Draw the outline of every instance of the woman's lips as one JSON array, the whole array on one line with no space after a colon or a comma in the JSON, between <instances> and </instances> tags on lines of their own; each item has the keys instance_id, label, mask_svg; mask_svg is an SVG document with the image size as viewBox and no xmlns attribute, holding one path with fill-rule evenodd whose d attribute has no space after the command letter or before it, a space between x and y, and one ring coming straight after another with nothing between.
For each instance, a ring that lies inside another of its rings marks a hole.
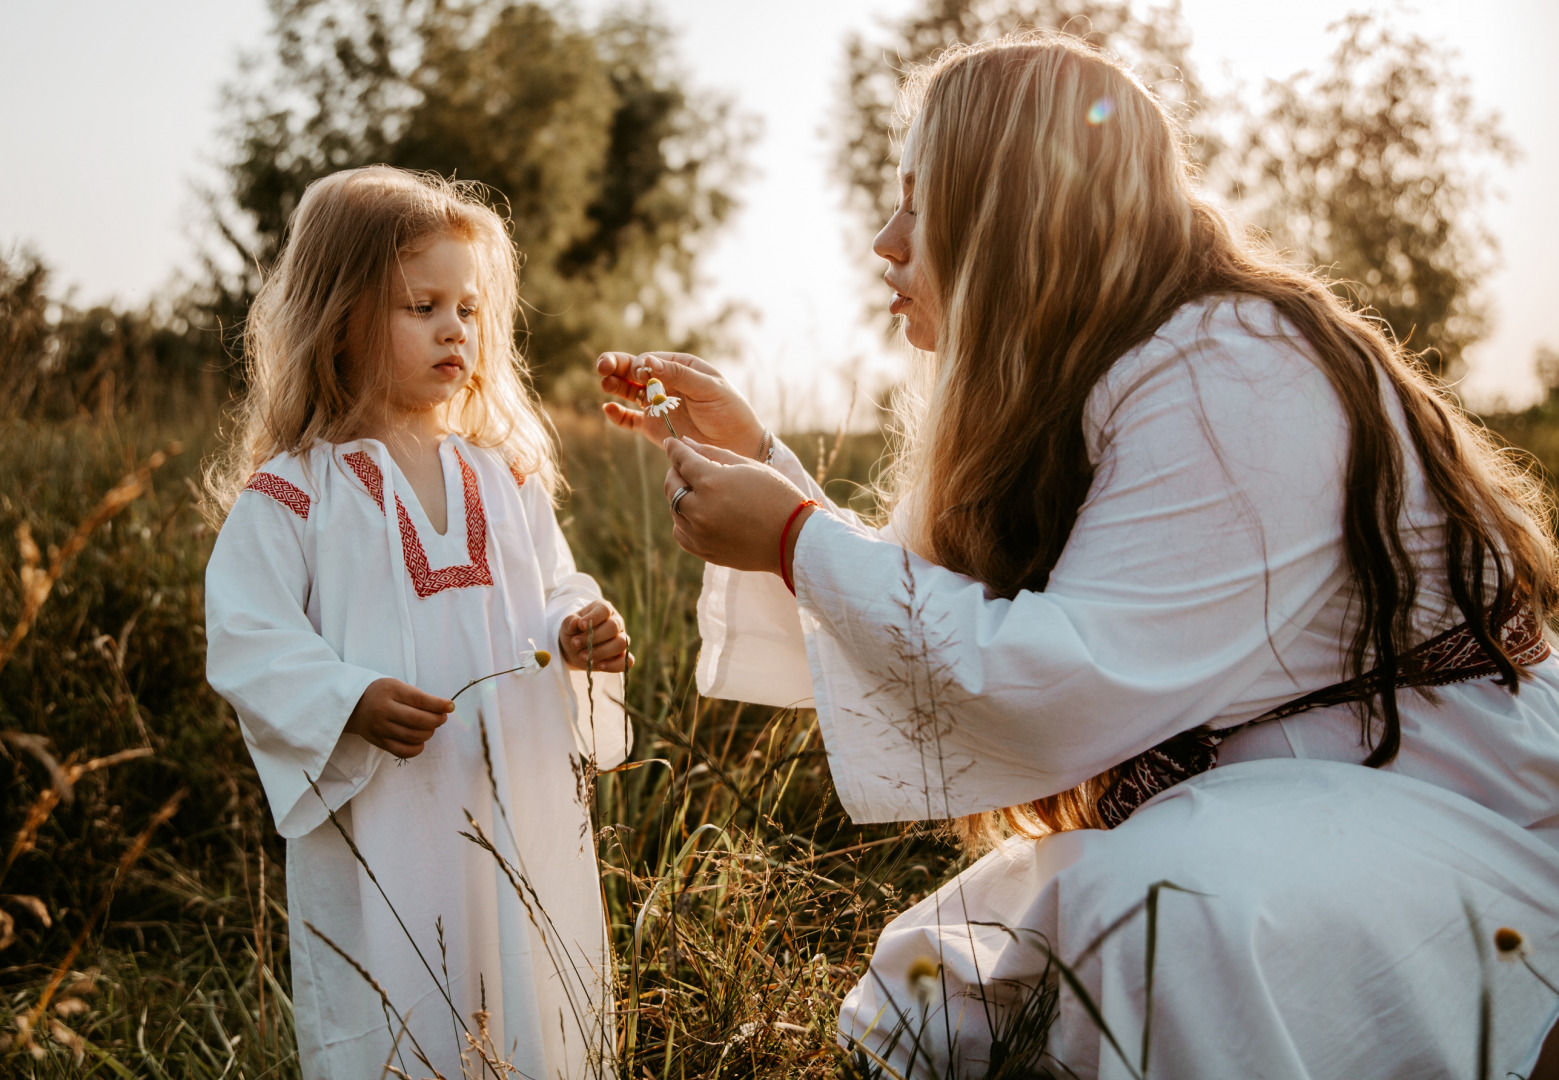
<instances>
[{"instance_id":1,"label":"woman's lips","mask_svg":"<svg viewBox=\"0 0 1559 1080\"><path fill-rule=\"evenodd\" d=\"M913 301L895 290L890 306L890 314L895 316L901 314L904 309Z\"/></svg>"}]
</instances>

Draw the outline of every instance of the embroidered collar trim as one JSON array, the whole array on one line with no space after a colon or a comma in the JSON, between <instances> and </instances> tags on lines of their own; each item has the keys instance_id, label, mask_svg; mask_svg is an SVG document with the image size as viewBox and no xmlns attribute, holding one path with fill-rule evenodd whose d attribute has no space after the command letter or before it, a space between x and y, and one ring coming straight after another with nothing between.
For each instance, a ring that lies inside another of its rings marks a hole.
<instances>
[{"instance_id":1,"label":"embroidered collar trim","mask_svg":"<svg viewBox=\"0 0 1559 1080\"><path fill-rule=\"evenodd\" d=\"M419 535L400 496L396 495L396 514L401 536L405 564L417 595L426 598L447 589L493 585L487 551L487 521L475 473L459 451L455 450L462 477L467 537L468 564L432 569ZM383 513L385 509L383 475L377 464L366 452L356 451L344 455L344 459Z\"/></svg>"}]
</instances>

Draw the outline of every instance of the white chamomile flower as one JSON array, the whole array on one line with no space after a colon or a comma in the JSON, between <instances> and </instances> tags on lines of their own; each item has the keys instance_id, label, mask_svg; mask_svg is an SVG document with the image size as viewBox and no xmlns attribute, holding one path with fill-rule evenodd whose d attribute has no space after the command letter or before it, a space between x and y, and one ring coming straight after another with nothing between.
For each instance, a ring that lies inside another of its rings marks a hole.
<instances>
[{"instance_id":1,"label":"white chamomile flower","mask_svg":"<svg viewBox=\"0 0 1559 1080\"><path fill-rule=\"evenodd\" d=\"M645 412L652 417L661 418L680 405L680 398L667 395L664 387L660 380L651 378L645 386L645 392L647 404Z\"/></svg>"}]
</instances>

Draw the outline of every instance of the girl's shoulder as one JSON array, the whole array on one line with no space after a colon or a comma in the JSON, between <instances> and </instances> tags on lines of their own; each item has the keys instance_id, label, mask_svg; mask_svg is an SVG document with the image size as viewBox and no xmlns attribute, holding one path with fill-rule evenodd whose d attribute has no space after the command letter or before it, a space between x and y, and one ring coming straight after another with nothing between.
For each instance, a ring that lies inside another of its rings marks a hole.
<instances>
[{"instance_id":1,"label":"girl's shoulder","mask_svg":"<svg viewBox=\"0 0 1559 1080\"><path fill-rule=\"evenodd\" d=\"M305 454L281 453L265 462L251 474L240 493L240 503L243 495L249 493L266 498L291 512L301 522L307 521L318 499L318 487L317 480L322 447L316 447Z\"/></svg>"}]
</instances>

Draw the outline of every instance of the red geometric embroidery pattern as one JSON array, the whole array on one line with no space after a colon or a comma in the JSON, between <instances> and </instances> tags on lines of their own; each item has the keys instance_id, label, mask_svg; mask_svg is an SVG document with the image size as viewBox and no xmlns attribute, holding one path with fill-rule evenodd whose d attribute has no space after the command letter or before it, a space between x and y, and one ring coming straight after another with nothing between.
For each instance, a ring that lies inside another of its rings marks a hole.
<instances>
[{"instance_id":1,"label":"red geometric embroidery pattern","mask_svg":"<svg viewBox=\"0 0 1559 1080\"><path fill-rule=\"evenodd\" d=\"M461 470L467 532L468 564L436 569L430 568L424 547L402 500L396 495L397 519L402 540L404 558L417 595L422 599L448 589L493 585L487 555L487 523L475 473L462 456L455 451ZM384 513L383 476L376 463L365 452L356 452L344 456L347 464L352 468L380 509Z\"/></svg>"},{"instance_id":2,"label":"red geometric embroidery pattern","mask_svg":"<svg viewBox=\"0 0 1559 1080\"><path fill-rule=\"evenodd\" d=\"M256 472L250 477L243 490L252 490L267 496L289 509L306 522L308 518L311 502L307 494L286 480L274 474L263 472Z\"/></svg>"},{"instance_id":3,"label":"red geometric embroidery pattern","mask_svg":"<svg viewBox=\"0 0 1559 1080\"><path fill-rule=\"evenodd\" d=\"M523 487L526 479L525 475L519 468L516 462L511 459L509 462L509 470L514 478L518 486Z\"/></svg>"},{"instance_id":4,"label":"red geometric embroidery pattern","mask_svg":"<svg viewBox=\"0 0 1559 1080\"><path fill-rule=\"evenodd\" d=\"M358 451L345 455L345 460L364 485L380 510L384 511L383 486L383 477L376 464L365 452Z\"/></svg>"}]
</instances>

